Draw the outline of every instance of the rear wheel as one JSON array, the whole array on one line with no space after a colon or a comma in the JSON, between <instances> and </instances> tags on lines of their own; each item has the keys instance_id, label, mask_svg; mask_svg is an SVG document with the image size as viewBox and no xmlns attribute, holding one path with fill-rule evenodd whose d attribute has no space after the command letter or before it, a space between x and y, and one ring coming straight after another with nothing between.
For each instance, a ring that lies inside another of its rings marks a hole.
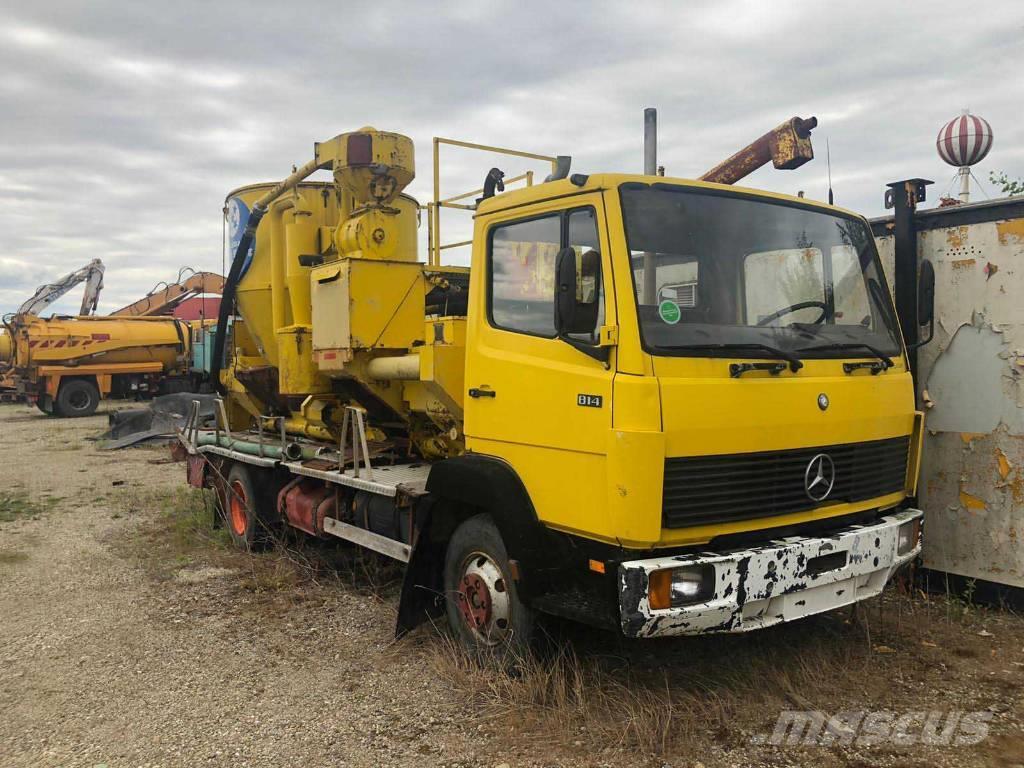
<instances>
[{"instance_id":1,"label":"rear wheel","mask_svg":"<svg viewBox=\"0 0 1024 768\"><path fill-rule=\"evenodd\" d=\"M100 400L100 396L97 386L89 381L82 379L73 379L62 382L54 406L54 414L65 417L80 417L89 416L96 412Z\"/></svg>"},{"instance_id":2,"label":"rear wheel","mask_svg":"<svg viewBox=\"0 0 1024 768\"><path fill-rule=\"evenodd\" d=\"M236 463L231 468L227 477L226 490L221 499L222 512L225 523L233 542L243 549L259 548L271 543L274 526L274 519L264 494L260 493L260 489L255 472L244 464Z\"/></svg>"},{"instance_id":3,"label":"rear wheel","mask_svg":"<svg viewBox=\"0 0 1024 768\"><path fill-rule=\"evenodd\" d=\"M518 660L530 652L534 623L534 612L519 599L516 582L512 579L507 553L499 531L489 516L484 514L473 517L461 524L449 541L445 561L444 584L448 622L463 647L472 654L484 659L492 658L505 662Z\"/></svg>"}]
</instances>

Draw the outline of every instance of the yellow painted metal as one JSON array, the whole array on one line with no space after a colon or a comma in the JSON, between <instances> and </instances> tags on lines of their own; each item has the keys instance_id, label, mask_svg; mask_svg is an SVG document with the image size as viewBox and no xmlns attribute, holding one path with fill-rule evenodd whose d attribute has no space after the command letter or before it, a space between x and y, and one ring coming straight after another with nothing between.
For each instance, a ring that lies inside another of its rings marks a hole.
<instances>
[{"instance_id":1,"label":"yellow painted metal","mask_svg":"<svg viewBox=\"0 0 1024 768\"><path fill-rule=\"evenodd\" d=\"M190 347L190 333L186 322L172 318L159 317L153 318L89 317L47 318L28 316L15 320L16 349L15 365L19 370L48 365L82 365L95 362L104 364L157 362L165 372L183 370L187 363Z\"/></svg>"},{"instance_id":2,"label":"yellow painted metal","mask_svg":"<svg viewBox=\"0 0 1024 768\"><path fill-rule=\"evenodd\" d=\"M433 202L428 205L428 213L432 215L428 243L428 264L432 266L440 266L440 252L445 249L463 246L472 243L467 241L442 245L441 240L441 209L445 207L473 211L477 206L460 204L457 201L473 197L483 192L482 188L443 199L441 198L440 157L440 149L442 145L477 150L490 153L550 163L553 173L557 167L557 157L518 150L439 137L434 137L432 142L433 150ZM528 171L522 174L504 180L506 185L525 180L528 188L533 186L534 171Z\"/></svg>"},{"instance_id":3,"label":"yellow painted metal","mask_svg":"<svg viewBox=\"0 0 1024 768\"><path fill-rule=\"evenodd\" d=\"M377 131L371 127L364 127L358 131L342 134L328 141L317 144L315 148L316 156L322 167L331 167L337 185L351 195L358 206L373 205L386 206L392 203L400 192L412 181L415 175L414 148L412 140L401 134ZM379 168L387 168L386 172L380 173Z\"/></svg>"},{"instance_id":4,"label":"yellow painted metal","mask_svg":"<svg viewBox=\"0 0 1024 768\"><path fill-rule=\"evenodd\" d=\"M13 363L14 349L14 344L9 334L4 330L0 330L0 364L9 364Z\"/></svg>"},{"instance_id":5,"label":"yellow painted metal","mask_svg":"<svg viewBox=\"0 0 1024 768\"><path fill-rule=\"evenodd\" d=\"M367 373L373 378L379 380L406 380L419 381L421 372L421 359L418 353L398 356L384 356L374 358L367 363Z\"/></svg>"},{"instance_id":6,"label":"yellow painted metal","mask_svg":"<svg viewBox=\"0 0 1024 768\"><path fill-rule=\"evenodd\" d=\"M320 370L340 373L358 350L403 350L423 341L424 298L426 292L422 264L350 258L328 263L312 271L313 348Z\"/></svg>"},{"instance_id":7,"label":"yellow painted metal","mask_svg":"<svg viewBox=\"0 0 1024 768\"><path fill-rule=\"evenodd\" d=\"M42 318L31 315L18 315L9 321L15 335L5 343L0 342L0 361L9 361L8 381L14 384L22 383L37 391L44 383L46 393L56 397L62 376L93 376L102 397L110 393L112 376L123 374L181 374L188 371L191 354L191 329L185 321L167 317L97 317L93 316Z\"/></svg>"},{"instance_id":8,"label":"yellow painted metal","mask_svg":"<svg viewBox=\"0 0 1024 768\"><path fill-rule=\"evenodd\" d=\"M467 449L499 457L510 463L522 479L541 520L552 527L605 542L643 548L702 543L720 535L802 522L898 504L905 492L853 504L838 503L791 515L682 529L661 529L663 465L666 457L742 453L873 440L912 434L915 422L912 380L902 359L883 376L846 376L841 360L807 360L799 375L785 373L773 379L731 379L728 359L652 357L640 347L628 250L618 198L619 183L646 180L642 176L594 175L581 187L562 180L510 192L480 203L476 220L466 360L466 386L494 390L497 396L466 401L465 426ZM608 371L560 341L502 330L487 322L486 246L490 230L499 223L585 205L598 211L603 273L606 287L605 325L618 327ZM574 404L578 393L597 395L614 406L581 409ZM817 394L827 390L833 405L824 413L817 406ZM717 189L723 185L666 179L666 183ZM749 191L769 201L787 196Z\"/></svg>"},{"instance_id":9,"label":"yellow painted metal","mask_svg":"<svg viewBox=\"0 0 1024 768\"><path fill-rule=\"evenodd\" d=\"M600 541L638 548L704 543L719 535L792 524L898 504L906 492L850 504L834 504L791 515L672 530L661 529L663 467L666 457L752 452L865 441L913 434L920 427L914 416L912 382L903 360L880 376L847 376L840 360L807 360L799 375L733 379L727 373L731 359L655 358L641 348L630 262L617 190L623 182L651 182L642 175L595 174L578 184L563 179L509 191L479 203L475 222L468 317L426 317L426 294L457 276L458 270L436 266L442 252L439 211L477 193L441 199L439 153L442 144L504 152L500 148L434 139L434 200L427 205L429 264L417 262L415 229L419 206L393 189L367 168L347 168L350 133L316 146L317 166L333 170L334 184L298 183L250 188L238 192L272 208L257 232L254 260L239 286L240 319L233 330L234 358L223 374L233 396L232 419L267 411L268 405L241 380L261 368L278 370L281 394L306 394L301 409L291 411L289 431L336 439L339 405L370 403L390 421L403 421L414 448L427 459L456 455L466 449L505 459L522 479L540 519L549 526ZM607 368L560 340L502 330L489 322L486 244L492 227L508 221L585 206L596 211L605 301L601 340L611 353ZM412 157L401 140L387 138L397 186L412 178ZM786 196L691 180L658 179L694 188L745 192L765 200L795 200ZM603 408L578 407L580 393L600 397ZM463 398L468 387L494 391L497 397ZM827 391L833 405L824 413L815 404L821 391ZM911 467L917 467L920 439L913 441ZM551 157L508 151L512 156L556 161ZM308 299L299 278L308 278ZM398 135L367 130L373 137Z\"/></svg>"}]
</instances>

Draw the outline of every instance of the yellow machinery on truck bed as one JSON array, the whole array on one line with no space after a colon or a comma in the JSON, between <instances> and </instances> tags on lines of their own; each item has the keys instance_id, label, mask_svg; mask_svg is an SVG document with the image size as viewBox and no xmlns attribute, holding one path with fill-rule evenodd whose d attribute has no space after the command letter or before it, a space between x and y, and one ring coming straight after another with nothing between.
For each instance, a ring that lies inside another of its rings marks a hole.
<instances>
[{"instance_id":1,"label":"yellow machinery on truck bed","mask_svg":"<svg viewBox=\"0 0 1024 768\"><path fill-rule=\"evenodd\" d=\"M426 264L416 258L417 203L401 193L414 176L413 144L406 136L365 128L315 145L313 159L279 184L241 187L226 200L235 255L225 287L213 364L225 405L213 430L193 420L183 434L191 484L217 488L232 537L251 547L282 523L318 536L335 535L409 563L399 616L399 629L413 625L424 608L443 610L467 648L526 646L537 611L559 614L638 636L750 630L855 602L880 592L896 568L917 554L920 513L908 504L916 483L922 425L897 323L869 227L862 216L808 200L727 186L762 163L791 168L811 158L810 122L793 118L696 181L645 174L569 174L569 158L552 158L552 174L543 182L505 193L501 171L492 168L476 203L471 270L440 266L440 194L428 208L430 251ZM307 181L317 169L332 172L331 182Z\"/></svg>"}]
</instances>

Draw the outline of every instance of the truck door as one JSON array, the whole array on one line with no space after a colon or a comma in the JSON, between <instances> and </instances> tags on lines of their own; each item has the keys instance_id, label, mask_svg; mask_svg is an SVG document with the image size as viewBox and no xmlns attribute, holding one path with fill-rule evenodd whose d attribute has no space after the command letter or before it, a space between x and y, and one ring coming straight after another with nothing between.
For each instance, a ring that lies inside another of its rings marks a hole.
<instances>
[{"instance_id":1,"label":"truck door","mask_svg":"<svg viewBox=\"0 0 1024 768\"><path fill-rule=\"evenodd\" d=\"M614 325L611 272L602 200L597 194L572 198L571 207L563 200L482 216L477 220L467 336L465 422L468 450L505 459L521 477L541 520L560 529L593 535L606 532L606 444L611 426L611 397L613 368L584 354L556 336L554 322L556 256L561 248L573 247L579 264L587 251L600 253L600 274L595 281L582 280L577 294L598 302L596 323L591 333L577 334L574 339L596 343L601 325Z\"/></svg>"}]
</instances>

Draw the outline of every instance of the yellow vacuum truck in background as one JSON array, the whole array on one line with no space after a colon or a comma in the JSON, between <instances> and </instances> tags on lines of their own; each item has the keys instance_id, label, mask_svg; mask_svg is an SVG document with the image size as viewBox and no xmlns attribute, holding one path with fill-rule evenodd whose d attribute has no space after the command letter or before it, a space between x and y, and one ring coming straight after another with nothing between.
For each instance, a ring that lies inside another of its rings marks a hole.
<instances>
[{"instance_id":1,"label":"yellow vacuum truck in background","mask_svg":"<svg viewBox=\"0 0 1024 768\"><path fill-rule=\"evenodd\" d=\"M108 316L94 315L103 286L104 265L96 258L88 264L52 282L43 285L13 313L4 317L0 334L0 399L24 398L48 414L67 417L92 415L103 398L199 391L206 380L208 351L213 331L213 321L197 320L190 322L168 315L185 300L205 294L220 292L223 278L211 273L182 270L176 283L162 283L146 296ZM79 315L42 317L42 311L82 282L86 285Z\"/></svg>"},{"instance_id":2,"label":"yellow vacuum truck in background","mask_svg":"<svg viewBox=\"0 0 1024 768\"><path fill-rule=\"evenodd\" d=\"M191 329L188 322L171 317L131 318L92 316L43 318L31 315L16 315L6 320L8 332L0 337L0 361L9 364L9 380L14 383L19 394L48 414L67 417L92 415L103 398L131 395L194 389L194 373L191 369Z\"/></svg>"},{"instance_id":3,"label":"yellow vacuum truck in background","mask_svg":"<svg viewBox=\"0 0 1024 768\"><path fill-rule=\"evenodd\" d=\"M568 157L551 158L552 172L543 182L504 192L503 173L491 168L475 202L471 268L440 266L440 210L459 196L421 207L402 191L414 179L414 144L405 136L364 127L315 145L312 159L281 183L242 187L226 199L234 257L225 287L212 363L222 400L213 426L193 417L182 434L190 484L217 490L231 535L240 546L264 545L282 525L320 537L335 536L408 563L398 618L400 632L433 611L444 612L466 648L521 651L529 645L537 613L551 613L639 637L747 631L825 611L878 595L895 571L919 553L920 512L913 507L923 425L894 310L869 225L857 214L809 200L730 186L759 165L793 168L810 158L810 122L793 118L697 180L633 174L570 174ZM427 213L430 248L426 263L417 254L417 219ZM331 181L307 180L318 169L332 173Z\"/></svg>"}]
</instances>

